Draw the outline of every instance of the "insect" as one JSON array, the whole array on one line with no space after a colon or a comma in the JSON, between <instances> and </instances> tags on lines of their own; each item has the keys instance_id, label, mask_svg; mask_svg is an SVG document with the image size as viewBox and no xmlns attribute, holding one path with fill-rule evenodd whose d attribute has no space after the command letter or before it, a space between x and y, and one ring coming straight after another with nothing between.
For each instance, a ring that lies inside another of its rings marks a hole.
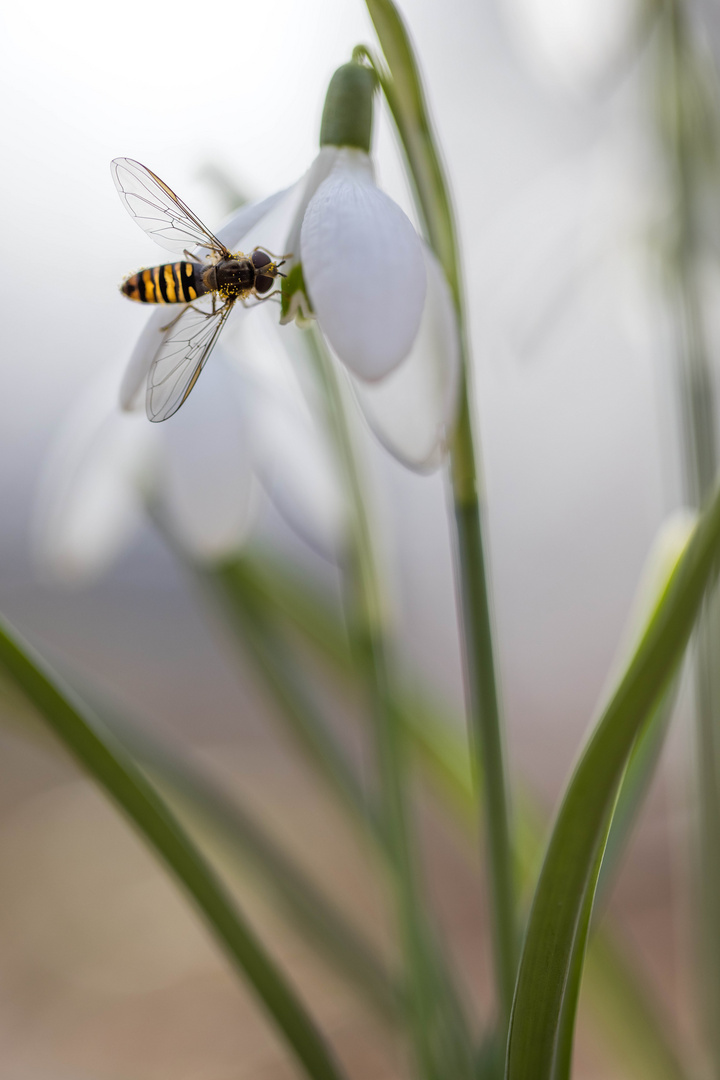
<instances>
[{"instance_id":1,"label":"insect","mask_svg":"<svg viewBox=\"0 0 720 1080\"><path fill-rule=\"evenodd\" d=\"M284 277L279 268L288 256L275 256L261 248L255 248L248 256L241 252L232 253L195 215L161 179L145 166L129 158L115 158L111 164L113 178L123 204L139 226L161 246L184 255L184 260L145 269L127 278L120 287L123 294L135 301L158 304L184 304L179 313L161 329L162 337L151 363L147 385L146 406L148 418L155 422L166 420L188 399L236 301L245 305L250 298L259 303L276 294L270 291L278 277Z\"/></svg>"}]
</instances>

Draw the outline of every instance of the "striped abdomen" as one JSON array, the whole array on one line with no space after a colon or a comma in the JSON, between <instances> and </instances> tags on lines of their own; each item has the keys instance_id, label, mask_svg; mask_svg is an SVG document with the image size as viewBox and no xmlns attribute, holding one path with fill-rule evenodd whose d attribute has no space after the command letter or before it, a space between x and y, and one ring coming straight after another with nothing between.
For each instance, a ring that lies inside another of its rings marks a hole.
<instances>
[{"instance_id":1,"label":"striped abdomen","mask_svg":"<svg viewBox=\"0 0 720 1080\"><path fill-rule=\"evenodd\" d=\"M150 303L188 303L208 291L202 281L202 265L188 261L180 261L172 264L165 264L143 270L127 279L121 287L121 291L132 300Z\"/></svg>"}]
</instances>

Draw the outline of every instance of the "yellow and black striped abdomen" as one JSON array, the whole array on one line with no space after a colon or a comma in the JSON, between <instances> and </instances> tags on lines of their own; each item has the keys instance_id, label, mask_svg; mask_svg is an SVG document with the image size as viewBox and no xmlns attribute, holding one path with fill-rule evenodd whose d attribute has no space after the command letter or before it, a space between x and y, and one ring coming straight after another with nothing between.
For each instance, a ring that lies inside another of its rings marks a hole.
<instances>
[{"instance_id":1,"label":"yellow and black striped abdomen","mask_svg":"<svg viewBox=\"0 0 720 1080\"><path fill-rule=\"evenodd\" d=\"M172 264L165 264L143 270L127 279L121 286L121 291L132 300L149 303L188 303L207 291L202 282L202 268L200 264L188 261L180 261Z\"/></svg>"}]
</instances>

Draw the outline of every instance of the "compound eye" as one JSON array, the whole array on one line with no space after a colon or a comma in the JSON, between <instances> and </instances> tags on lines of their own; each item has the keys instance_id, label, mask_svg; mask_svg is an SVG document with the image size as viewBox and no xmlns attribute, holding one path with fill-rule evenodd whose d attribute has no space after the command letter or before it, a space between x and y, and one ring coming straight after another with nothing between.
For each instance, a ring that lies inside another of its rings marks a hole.
<instances>
[{"instance_id":1,"label":"compound eye","mask_svg":"<svg viewBox=\"0 0 720 1080\"><path fill-rule=\"evenodd\" d=\"M273 278L268 275L257 275L255 282L255 288L258 293L262 294L268 291L274 284Z\"/></svg>"},{"instance_id":2,"label":"compound eye","mask_svg":"<svg viewBox=\"0 0 720 1080\"><path fill-rule=\"evenodd\" d=\"M268 265L271 261L270 255L262 251L257 251L252 253L251 259L255 268L258 269Z\"/></svg>"}]
</instances>

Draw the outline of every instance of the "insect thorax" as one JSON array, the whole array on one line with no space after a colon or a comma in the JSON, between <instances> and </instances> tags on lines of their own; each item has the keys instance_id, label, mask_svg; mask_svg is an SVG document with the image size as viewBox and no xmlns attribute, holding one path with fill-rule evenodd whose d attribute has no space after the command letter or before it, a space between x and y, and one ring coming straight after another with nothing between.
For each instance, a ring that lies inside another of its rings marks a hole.
<instances>
[{"instance_id":1,"label":"insect thorax","mask_svg":"<svg viewBox=\"0 0 720 1080\"><path fill-rule=\"evenodd\" d=\"M205 269L202 274L203 282L208 290L219 293L226 298L240 297L251 291L255 283L256 272L252 261L243 255L229 259L223 259Z\"/></svg>"}]
</instances>

